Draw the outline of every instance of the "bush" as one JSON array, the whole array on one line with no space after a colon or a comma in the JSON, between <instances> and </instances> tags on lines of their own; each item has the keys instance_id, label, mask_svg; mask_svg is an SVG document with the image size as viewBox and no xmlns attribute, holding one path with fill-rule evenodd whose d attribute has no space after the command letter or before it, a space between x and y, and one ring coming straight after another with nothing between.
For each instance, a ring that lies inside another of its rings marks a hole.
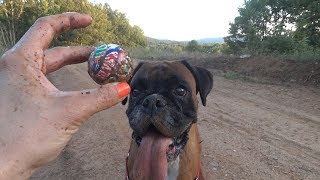
<instances>
[{"instance_id":1,"label":"bush","mask_svg":"<svg viewBox=\"0 0 320 180\"><path fill-rule=\"evenodd\" d=\"M282 35L278 36L270 36L265 38L261 43L263 53L281 53L279 54L285 53L289 53L293 51L295 42L293 38L289 36L285 35Z\"/></svg>"},{"instance_id":2,"label":"bush","mask_svg":"<svg viewBox=\"0 0 320 180\"><path fill-rule=\"evenodd\" d=\"M197 41L195 40L193 40L189 42L188 43L185 49L190 52L194 52L199 50L200 48L200 47Z\"/></svg>"},{"instance_id":3,"label":"bush","mask_svg":"<svg viewBox=\"0 0 320 180\"><path fill-rule=\"evenodd\" d=\"M293 60L297 62L320 62L320 50L319 48L315 48L309 47L308 48L300 49L295 49L293 53L287 54L282 55L282 58Z\"/></svg>"},{"instance_id":4,"label":"bush","mask_svg":"<svg viewBox=\"0 0 320 180\"><path fill-rule=\"evenodd\" d=\"M290 51L285 52L281 52L277 51L266 53L265 54L273 56L277 58L283 59L287 59L292 60L298 62L306 62L304 63L313 62L320 62L320 48L313 47L309 45L308 44L307 39L303 39L298 41L299 40L294 41L294 42L290 50Z\"/></svg>"}]
</instances>

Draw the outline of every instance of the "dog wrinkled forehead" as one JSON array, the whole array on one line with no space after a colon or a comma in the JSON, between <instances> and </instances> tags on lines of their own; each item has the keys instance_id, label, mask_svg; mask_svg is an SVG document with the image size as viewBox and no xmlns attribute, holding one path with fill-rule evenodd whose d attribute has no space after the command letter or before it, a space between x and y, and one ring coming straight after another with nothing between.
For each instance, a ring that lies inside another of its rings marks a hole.
<instances>
[{"instance_id":1,"label":"dog wrinkled forehead","mask_svg":"<svg viewBox=\"0 0 320 180\"><path fill-rule=\"evenodd\" d=\"M148 63L143 63L142 65L133 77L131 83L134 83L138 81L148 81L159 82L166 81L175 77L186 82L187 84L191 86L193 92L196 92L196 83L194 78L191 72L184 65L179 62L168 62L150 63L146 62Z\"/></svg>"}]
</instances>

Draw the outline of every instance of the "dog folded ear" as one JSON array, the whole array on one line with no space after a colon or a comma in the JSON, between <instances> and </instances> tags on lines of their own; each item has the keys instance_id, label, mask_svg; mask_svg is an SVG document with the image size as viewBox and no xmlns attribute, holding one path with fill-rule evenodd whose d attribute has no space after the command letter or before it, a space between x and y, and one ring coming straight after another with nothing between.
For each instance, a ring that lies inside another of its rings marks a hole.
<instances>
[{"instance_id":1,"label":"dog folded ear","mask_svg":"<svg viewBox=\"0 0 320 180\"><path fill-rule=\"evenodd\" d=\"M131 81L133 77L143 64L143 62L140 62L135 68L133 72L132 76L127 82L130 86ZM128 99L128 97L126 97L122 102L123 106L124 105L127 103Z\"/></svg>"},{"instance_id":2,"label":"dog folded ear","mask_svg":"<svg viewBox=\"0 0 320 180\"><path fill-rule=\"evenodd\" d=\"M190 70L194 77L196 82L196 95L199 91L200 93L200 95L203 106L206 106L206 98L207 96L210 92L213 86L213 76L207 69L195 66L190 65L186 60L181 61L181 63L187 67Z\"/></svg>"}]
</instances>

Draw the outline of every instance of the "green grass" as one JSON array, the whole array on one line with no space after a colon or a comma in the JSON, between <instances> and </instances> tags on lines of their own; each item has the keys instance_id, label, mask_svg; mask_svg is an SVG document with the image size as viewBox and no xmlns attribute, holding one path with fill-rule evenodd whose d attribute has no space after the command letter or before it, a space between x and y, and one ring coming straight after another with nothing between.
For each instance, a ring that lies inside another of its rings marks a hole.
<instances>
[{"instance_id":1,"label":"green grass","mask_svg":"<svg viewBox=\"0 0 320 180\"><path fill-rule=\"evenodd\" d=\"M319 48L317 49L307 49L296 51L294 53L286 55L283 55L282 58L294 60L294 61L299 62L307 63L310 62L320 62L320 50Z\"/></svg>"},{"instance_id":2,"label":"green grass","mask_svg":"<svg viewBox=\"0 0 320 180\"><path fill-rule=\"evenodd\" d=\"M270 84L271 82L265 80L259 79L252 77L243 75L239 73L233 71L229 71L222 75L225 79L234 80L240 80L246 82L256 83L265 84Z\"/></svg>"},{"instance_id":3,"label":"green grass","mask_svg":"<svg viewBox=\"0 0 320 180\"><path fill-rule=\"evenodd\" d=\"M240 79L241 75L239 73L231 71L228 72L223 75L224 78L233 80L236 79Z\"/></svg>"}]
</instances>

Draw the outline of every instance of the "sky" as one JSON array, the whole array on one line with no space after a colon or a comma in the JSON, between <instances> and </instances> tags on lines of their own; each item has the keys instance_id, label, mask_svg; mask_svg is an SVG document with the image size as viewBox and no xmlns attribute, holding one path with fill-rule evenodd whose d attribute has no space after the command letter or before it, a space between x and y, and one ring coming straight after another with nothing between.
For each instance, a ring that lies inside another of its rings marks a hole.
<instances>
[{"instance_id":1,"label":"sky","mask_svg":"<svg viewBox=\"0 0 320 180\"><path fill-rule=\"evenodd\" d=\"M113 10L117 10L125 14L131 25L138 25L143 31L145 36L146 36L158 39L163 39L181 41L189 41L195 39L199 39L213 37L223 37L228 35L229 23L234 21L234 18L239 15L237 9L243 5L244 0L167 0L134 0L91 0L92 2L99 3L103 3L107 2Z\"/></svg>"}]
</instances>

